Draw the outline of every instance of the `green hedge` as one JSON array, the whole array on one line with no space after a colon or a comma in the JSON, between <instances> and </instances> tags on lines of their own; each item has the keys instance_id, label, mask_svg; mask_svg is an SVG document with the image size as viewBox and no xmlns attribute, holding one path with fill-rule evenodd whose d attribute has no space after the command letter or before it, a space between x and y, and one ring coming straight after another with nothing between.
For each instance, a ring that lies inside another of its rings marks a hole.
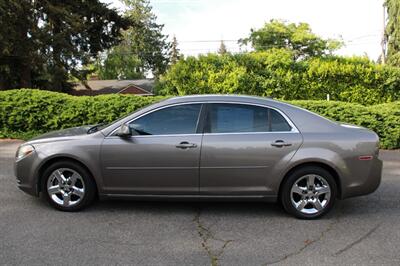
<instances>
[{"instance_id":1,"label":"green hedge","mask_svg":"<svg viewBox=\"0 0 400 266\"><path fill-rule=\"evenodd\" d=\"M230 93L266 96L284 100L325 100L329 93L331 100L360 103L366 105L390 102L400 100L400 68L379 65L363 57L337 57L333 56L296 60L292 51L281 49L272 49L265 52L220 55L214 54L202 55L198 57L189 57L182 59L172 66L162 78L157 90L163 94L174 95L221 93Z\"/></svg>"},{"instance_id":2,"label":"green hedge","mask_svg":"<svg viewBox=\"0 0 400 266\"><path fill-rule=\"evenodd\" d=\"M79 125L94 124L102 122L110 122L135 110L165 98L166 97L153 97L127 96L118 94L95 96L97 97L83 96L79 97L66 94L41 90L23 89L0 92L0 130L2 137L12 137L20 135L28 137L35 134L59 129L73 127Z\"/></svg>"},{"instance_id":3,"label":"green hedge","mask_svg":"<svg viewBox=\"0 0 400 266\"><path fill-rule=\"evenodd\" d=\"M291 101L290 103L304 108L333 120L362 126L370 129L374 131L379 135L382 148L391 149L395 149L400 148L400 101L390 103L368 106L353 103L318 101Z\"/></svg>"},{"instance_id":4,"label":"green hedge","mask_svg":"<svg viewBox=\"0 0 400 266\"><path fill-rule=\"evenodd\" d=\"M28 138L47 131L87 124L93 124L101 122L110 122L137 109L165 98L166 97L148 97L117 95L107 95L92 97L79 97L47 91L24 89L20 90L13 90L0 92L0 137L19 137ZM382 148L400 148L400 102L396 102L370 106L364 106L359 104L328 101L310 101L301 100L288 102L300 106L334 120L363 126L372 129L380 135Z\"/></svg>"}]
</instances>

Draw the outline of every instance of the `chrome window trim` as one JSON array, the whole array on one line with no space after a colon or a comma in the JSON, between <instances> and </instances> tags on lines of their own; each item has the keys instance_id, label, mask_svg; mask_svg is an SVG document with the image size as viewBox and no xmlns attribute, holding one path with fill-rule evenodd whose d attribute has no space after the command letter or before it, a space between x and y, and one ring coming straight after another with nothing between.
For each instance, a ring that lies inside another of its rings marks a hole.
<instances>
[{"instance_id":1,"label":"chrome window trim","mask_svg":"<svg viewBox=\"0 0 400 266\"><path fill-rule=\"evenodd\" d=\"M208 136L211 135L239 135L237 134L246 135L252 135L269 134L273 133L278 134L285 134L300 133L297 131L270 131L266 132L235 132L217 133L205 133L203 134Z\"/></svg>"},{"instance_id":2,"label":"chrome window trim","mask_svg":"<svg viewBox=\"0 0 400 266\"><path fill-rule=\"evenodd\" d=\"M296 133L300 133L298 129L288 116L283 112L275 107L270 106L261 104L253 103L240 102L230 101L193 101L195 102L190 102L176 103L163 106L153 109L134 118L125 123L129 124L138 119L148 114L167 108L175 106L193 104L228 104L247 105L256 106L265 108L269 108L278 112L286 121L291 127L291 131L277 131L255 132L238 132L216 133L197 133L173 134L151 135L136 135L133 137L151 137L158 136L156 137L163 136L185 136L208 135L214 135L247 134L267 134ZM120 138L114 135L121 125L111 131L106 137L107 138L115 137ZM198 118L197 125L198 125L201 113L202 108L201 106Z\"/></svg>"},{"instance_id":3,"label":"chrome window trim","mask_svg":"<svg viewBox=\"0 0 400 266\"><path fill-rule=\"evenodd\" d=\"M131 137L140 138L149 138L157 136L158 137L170 137L185 136L189 137L194 136L198 136L203 134L201 133L195 133L191 134L172 134L154 135L134 135ZM115 135L110 135L106 137L109 138L121 138Z\"/></svg>"}]
</instances>

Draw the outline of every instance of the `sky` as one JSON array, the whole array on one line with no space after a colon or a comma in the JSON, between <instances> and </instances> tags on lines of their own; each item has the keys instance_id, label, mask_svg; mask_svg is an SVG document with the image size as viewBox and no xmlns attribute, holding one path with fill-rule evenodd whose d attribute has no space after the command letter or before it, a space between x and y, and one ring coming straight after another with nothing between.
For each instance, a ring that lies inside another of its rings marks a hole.
<instances>
[{"instance_id":1,"label":"sky","mask_svg":"<svg viewBox=\"0 0 400 266\"><path fill-rule=\"evenodd\" d=\"M229 51L239 53L240 49L237 40L248 36L251 28L259 28L272 19L280 19L290 22L308 22L315 33L325 38L341 38L346 45L335 53L348 56L357 55L361 56L367 55L375 61L381 53L381 43L383 27L383 0L150 0L151 5L159 23L164 25L164 33L171 37L175 35L178 41L181 53L188 55L196 55L201 53L216 52L220 45L220 40L224 40ZM119 0L100 0L108 4L112 7L123 10L123 6Z\"/></svg>"}]
</instances>

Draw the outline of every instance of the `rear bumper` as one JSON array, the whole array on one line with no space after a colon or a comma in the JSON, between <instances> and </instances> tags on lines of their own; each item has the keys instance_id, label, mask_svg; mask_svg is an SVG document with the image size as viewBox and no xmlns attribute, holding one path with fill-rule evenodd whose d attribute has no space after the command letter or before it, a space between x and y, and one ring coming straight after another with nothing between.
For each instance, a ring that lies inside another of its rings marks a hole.
<instances>
[{"instance_id":1,"label":"rear bumper","mask_svg":"<svg viewBox=\"0 0 400 266\"><path fill-rule=\"evenodd\" d=\"M356 182L344 188L343 189L341 198L343 199L351 197L366 195L372 193L377 190L381 182L382 174L383 163L379 158L374 158L371 162L371 164L369 168L369 172L362 178L362 182Z\"/></svg>"}]
</instances>

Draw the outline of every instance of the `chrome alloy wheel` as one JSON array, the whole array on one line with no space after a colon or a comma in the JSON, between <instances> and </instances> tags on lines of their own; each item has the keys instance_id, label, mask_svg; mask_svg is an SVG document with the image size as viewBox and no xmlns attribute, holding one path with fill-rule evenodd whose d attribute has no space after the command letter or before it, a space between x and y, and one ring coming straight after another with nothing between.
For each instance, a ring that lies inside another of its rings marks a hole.
<instances>
[{"instance_id":1,"label":"chrome alloy wheel","mask_svg":"<svg viewBox=\"0 0 400 266\"><path fill-rule=\"evenodd\" d=\"M57 204L64 207L70 207L75 205L79 203L83 198L85 194L85 185L83 179L80 174L76 171L72 169L68 168L59 168L52 172L47 182L47 191L51 199Z\"/></svg>"},{"instance_id":2,"label":"chrome alloy wheel","mask_svg":"<svg viewBox=\"0 0 400 266\"><path fill-rule=\"evenodd\" d=\"M318 175L313 174L309 174L299 178L293 185L291 189L290 194L291 201L294 207L299 211L304 214L315 214L321 212L328 204L330 200L331 196L331 189L327 181L322 177Z\"/></svg>"}]
</instances>

